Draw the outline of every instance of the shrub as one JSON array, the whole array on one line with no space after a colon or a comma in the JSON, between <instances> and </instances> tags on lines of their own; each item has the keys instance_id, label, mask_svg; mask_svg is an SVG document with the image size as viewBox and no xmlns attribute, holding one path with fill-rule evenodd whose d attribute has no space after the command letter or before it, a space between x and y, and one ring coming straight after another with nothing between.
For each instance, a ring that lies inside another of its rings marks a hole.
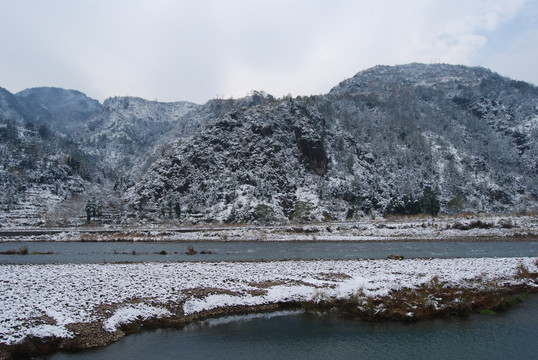
<instances>
[{"instance_id":1,"label":"shrub","mask_svg":"<svg viewBox=\"0 0 538 360\"><path fill-rule=\"evenodd\" d=\"M313 220L313 213L312 215L313 208L312 204L310 202L302 201L297 201L295 204L294 210L292 214L291 215L291 220L300 222L304 222Z\"/></svg>"},{"instance_id":2,"label":"shrub","mask_svg":"<svg viewBox=\"0 0 538 360\"><path fill-rule=\"evenodd\" d=\"M18 255L28 255L29 251L28 250L28 246L24 245L26 246L22 246L17 252Z\"/></svg>"},{"instance_id":3,"label":"shrub","mask_svg":"<svg viewBox=\"0 0 538 360\"><path fill-rule=\"evenodd\" d=\"M512 220L513 219L503 219L499 221L499 225L503 228L508 229L510 229L514 227Z\"/></svg>"},{"instance_id":4,"label":"shrub","mask_svg":"<svg viewBox=\"0 0 538 360\"><path fill-rule=\"evenodd\" d=\"M474 220L467 224L461 223L462 222L457 222L450 227L454 229L465 231L477 228L482 229L489 229L493 227L494 226L493 224L488 222L484 222L480 220Z\"/></svg>"},{"instance_id":5,"label":"shrub","mask_svg":"<svg viewBox=\"0 0 538 360\"><path fill-rule=\"evenodd\" d=\"M252 216L254 220L263 224L271 224L277 221L276 216L274 211L273 208L268 205L264 204L258 204L254 209L252 215Z\"/></svg>"},{"instance_id":6,"label":"shrub","mask_svg":"<svg viewBox=\"0 0 538 360\"><path fill-rule=\"evenodd\" d=\"M522 263L520 263L517 269L516 276L519 279L524 279L531 278L531 274L528 268Z\"/></svg>"},{"instance_id":7,"label":"shrub","mask_svg":"<svg viewBox=\"0 0 538 360\"><path fill-rule=\"evenodd\" d=\"M193 246L188 246L186 254L189 255L193 255L197 254L197 253L194 248Z\"/></svg>"}]
</instances>

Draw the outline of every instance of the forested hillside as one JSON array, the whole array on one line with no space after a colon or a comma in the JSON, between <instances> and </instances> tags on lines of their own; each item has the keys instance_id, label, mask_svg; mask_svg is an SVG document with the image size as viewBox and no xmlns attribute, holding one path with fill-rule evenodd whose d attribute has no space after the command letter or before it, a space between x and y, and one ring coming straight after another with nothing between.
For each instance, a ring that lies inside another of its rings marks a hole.
<instances>
[{"instance_id":1,"label":"forested hillside","mask_svg":"<svg viewBox=\"0 0 538 360\"><path fill-rule=\"evenodd\" d=\"M8 154L27 153L38 144L46 149L57 162L48 161L47 169L64 170L80 179L80 191L61 192L56 211L77 196L79 220L124 222L142 219L152 222L194 220L200 221L270 223L294 221L341 220L369 215L458 213L464 211L501 213L535 211L538 203L538 88L530 84L505 78L486 69L437 64L411 64L399 66L378 66L361 72L337 85L326 95L277 99L261 91L241 99L214 99L203 105L188 103L159 103L136 98L110 98L86 119L83 110L62 110L61 114L78 114L76 125L56 125L59 120L35 117L35 109L6 91L0 93L2 163L2 176L27 184L38 184L39 180L18 175L22 170L28 175L28 165L20 158ZM17 206L4 197L2 204L4 214ZM58 176L53 183L61 189L67 178ZM10 194L19 194L20 190L12 185ZM68 128L71 143L63 138ZM89 217L88 205L97 210Z\"/></svg>"}]
</instances>

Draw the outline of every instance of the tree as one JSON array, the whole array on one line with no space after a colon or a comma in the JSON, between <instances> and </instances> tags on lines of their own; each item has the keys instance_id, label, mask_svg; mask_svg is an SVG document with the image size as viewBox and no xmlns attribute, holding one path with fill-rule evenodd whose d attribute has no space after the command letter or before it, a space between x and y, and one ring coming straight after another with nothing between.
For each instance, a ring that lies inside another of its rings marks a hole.
<instances>
[{"instance_id":1,"label":"tree","mask_svg":"<svg viewBox=\"0 0 538 360\"><path fill-rule=\"evenodd\" d=\"M422 202L423 206L423 212L432 216L437 216L440 210L440 203L437 197L437 195L434 191L433 192L429 186L424 189Z\"/></svg>"},{"instance_id":2,"label":"tree","mask_svg":"<svg viewBox=\"0 0 538 360\"><path fill-rule=\"evenodd\" d=\"M449 213L453 215L461 212L464 206L465 202L460 196L454 196L446 205L447 209Z\"/></svg>"},{"instance_id":3,"label":"tree","mask_svg":"<svg viewBox=\"0 0 538 360\"><path fill-rule=\"evenodd\" d=\"M47 139L49 137L50 133L50 132L47 126L45 125L40 125L38 129L38 132L40 136L44 139Z\"/></svg>"},{"instance_id":4,"label":"tree","mask_svg":"<svg viewBox=\"0 0 538 360\"><path fill-rule=\"evenodd\" d=\"M423 210L423 200L419 198L415 199L412 194L406 194L401 197L397 196L392 197L387 208L387 213L391 214L406 215L415 215L421 213Z\"/></svg>"},{"instance_id":5,"label":"tree","mask_svg":"<svg viewBox=\"0 0 538 360\"><path fill-rule=\"evenodd\" d=\"M7 121L6 124L5 131L3 128L0 134L0 138L4 139L14 144L18 144L20 141L18 128L14 121Z\"/></svg>"},{"instance_id":6,"label":"tree","mask_svg":"<svg viewBox=\"0 0 538 360\"><path fill-rule=\"evenodd\" d=\"M164 200L161 209L161 214L163 217L167 216L172 219L174 215L178 218L182 217L181 216L181 205L179 200L177 196L172 195L168 195Z\"/></svg>"},{"instance_id":7,"label":"tree","mask_svg":"<svg viewBox=\"0 0 538 360\"><path fill-rule=\"evenodd\" d=\"M70 155L69 155L67 159L66 164L73 169L73 171L77 172L80 168L80 161L78 160L74 157Z\"/></svg>"},{"instance_id":8,"label":"tree","mask_svg":"<svg viewBox=\"0 0 538 360\"><path fill-rule=\"evenodd\" d=\"M180 203L176 200L174 207L174 210L177 218L180 218L181 214L181 208Z\"/></svg>"},{"instance_id":9,"label":"tree","mask_svg":"<svg viewBox=\"0 0 538 360\"><path fill-rule=\"evenodd\" d=\"M102 214L102 205L100 201L98 201L94 198L88 200L85 207L87 223L89 224L91 222L92 218L95 219L95 218L100 219Z\"/></svg>"}]
</instances>

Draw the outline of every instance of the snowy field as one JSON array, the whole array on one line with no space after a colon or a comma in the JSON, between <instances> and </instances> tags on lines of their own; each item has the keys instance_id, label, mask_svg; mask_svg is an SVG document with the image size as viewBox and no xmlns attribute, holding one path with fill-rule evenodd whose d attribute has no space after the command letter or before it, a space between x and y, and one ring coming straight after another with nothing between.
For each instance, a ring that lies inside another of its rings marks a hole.
<instances>
[{"instance_id":1,"label":"snowy field","mask_svg":"<svg viewBox=\"0 0 538 360\"><path fill-rule=\"evenodd\" d=\"M531 280L515 276L523 266L531 272L537 272L537 258L461 258L455 259L419 259L399 260L236 262L192 263L83 264L25 265L0 265L0 344L13 344L30 335L38 337L76 337L72 324L96 324L109 332L115 332L120 325L139 320L195 314L202 311L237 305L249 306L282 302L345 298L360 292L368 296L383 296L395 289L419 286L437 276L441 282L468 287L475 287L488 281L495 281L501 286L513 286L525 284L534 287L538 285Z\"/></svg>"}]
</instances>

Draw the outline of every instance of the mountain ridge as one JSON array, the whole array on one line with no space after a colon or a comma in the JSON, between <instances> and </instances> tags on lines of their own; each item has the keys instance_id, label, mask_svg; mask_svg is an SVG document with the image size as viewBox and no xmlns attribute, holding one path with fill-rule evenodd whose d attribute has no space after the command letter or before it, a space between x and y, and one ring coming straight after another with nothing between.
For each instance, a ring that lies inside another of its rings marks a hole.
<instances>
[{"instance_id":1,"label":"mountain ridge","mask_svg":"<svg viewBox=\"0 0 538 360\"><path fill-rule=\"evenodd\" d=\"M109 98L101 106L101 110L83 121L72 137L82 156L89 159L102 184L97 191L93 180L89 180L79 202L79 217L84 217L86 203L99 203L104 210L110 209L107 221L126 222L144 219L148 221L188 221L272 223L293 221L340 220L373 214L455 213L464 211L487 212L536 211L538 196L538 106L538 87L501 76L485 68L456 65L414 63L400 66L379 66L362 71L336 85L325 95L277 99L263 92L254 92L242 99L213 99L202 105L185 102L161 103L130 97ZM5 99L0 114L17 110Z\"/></svg>"}]
</instances>

